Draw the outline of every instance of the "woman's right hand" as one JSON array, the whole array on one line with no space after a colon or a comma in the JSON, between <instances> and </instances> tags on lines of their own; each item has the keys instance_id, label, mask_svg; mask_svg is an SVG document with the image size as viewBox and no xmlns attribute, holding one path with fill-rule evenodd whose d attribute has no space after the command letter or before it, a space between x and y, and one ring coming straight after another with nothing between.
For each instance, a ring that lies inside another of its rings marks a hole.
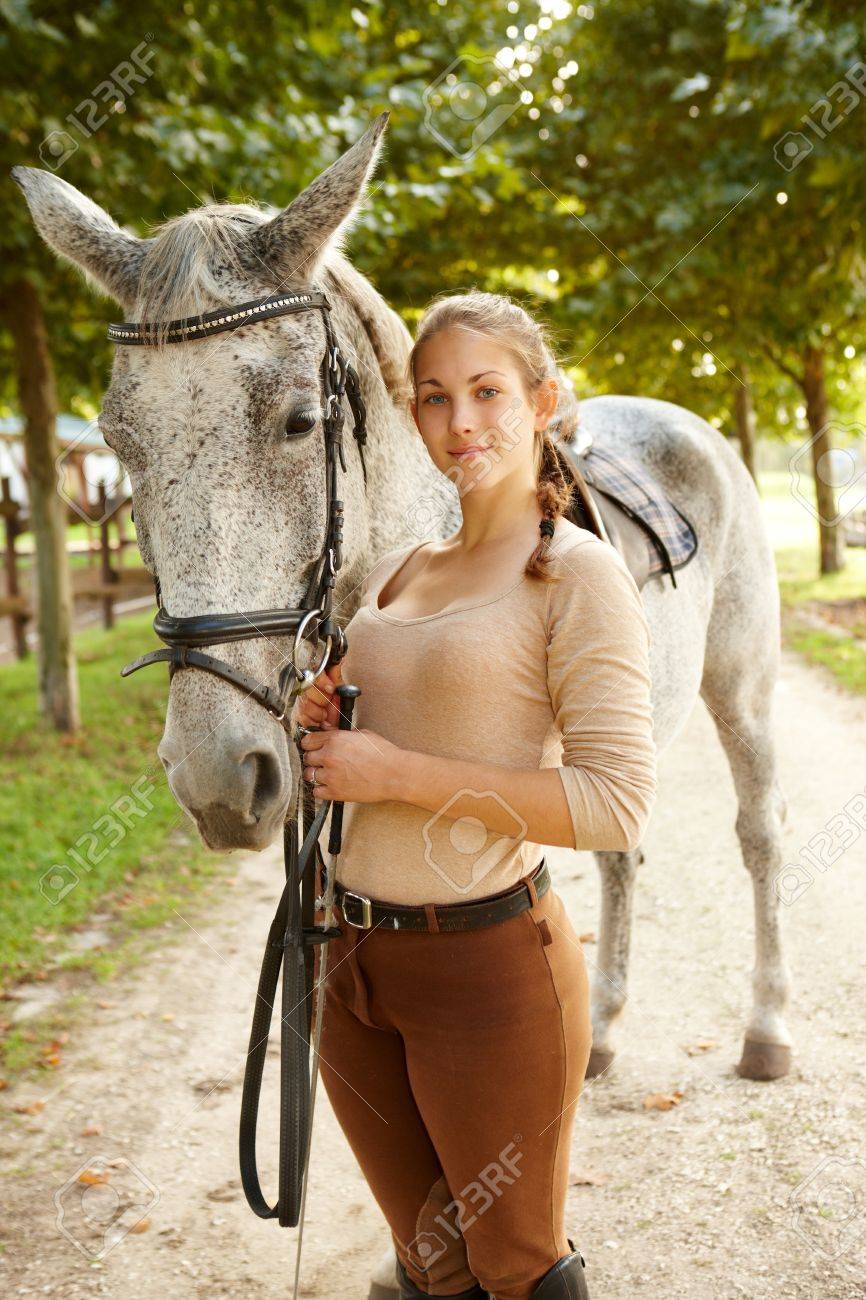
<instances>
[{"instance_id":1,"label":"woman's right hand","mask_svg":"<svg viewBox=\"0 0 866 1300\"><path fill-rule=\"evenodd\" d=\"M292 715L293 722L304 727L330 729L339 726L339 702L335 692L335 686L342 683L341 663L330 666L314 680L311 686L300 695L293 708Z\"/></svg>"}]
</instances>

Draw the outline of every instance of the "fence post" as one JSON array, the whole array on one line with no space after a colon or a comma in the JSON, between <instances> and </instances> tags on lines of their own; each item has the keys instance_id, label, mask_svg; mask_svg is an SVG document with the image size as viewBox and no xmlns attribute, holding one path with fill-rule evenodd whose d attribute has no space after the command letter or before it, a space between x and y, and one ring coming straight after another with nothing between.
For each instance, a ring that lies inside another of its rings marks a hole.
<instances>
[{"instance_id":1,"label":"fence post","mask_svg":"<svg viewBox=\"0 0 866 1300\"><path fill-rule=\"evenodd\" d=\"M9 615L12 625L16 656L20 660L29 656L26 637L26 624L28 616L24 602L21 596L17 573L16 538L19 531L19 506L11 496L10 478L3 476L0 485L2 496L0 500L0 512L4 517L5 545L5 564L7 595L9 599Z\"/></svg>"},{"instance_id":2,"label":"fence post","mask_svg":"<svg viewBox=\"0 0 866 1300\"><path fill-rule=\"evenodd\" d=\"M104 479L99 484L99 504L101 521L99 529L101 552L101 583L107 588L117 581L117 575L112 567L111 560L109 525L109 520L107 516L107 493ZM107 589L103 599L103 625L106 630L114 627L114 595Z\"/></svg>"}]
</instances>

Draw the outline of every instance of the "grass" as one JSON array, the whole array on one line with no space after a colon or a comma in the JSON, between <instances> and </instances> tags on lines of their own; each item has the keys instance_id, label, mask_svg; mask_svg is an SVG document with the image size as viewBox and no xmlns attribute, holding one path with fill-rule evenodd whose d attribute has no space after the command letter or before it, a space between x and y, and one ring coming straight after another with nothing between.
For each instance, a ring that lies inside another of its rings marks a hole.
<instances>
[{"instance_id":1,"label":"grass","mask_svg":"<svg viewBox=\"0 0 866 1300\"><path fill-rule=\"evenodd\" d=\"M155 645L148 614L125 619L111 632L93 628L76 636L83 728L74 736L56 734L36 711L36 660L4 666L0 679L0 983L5 989L22 980L45 982L62 971L78 973L64 978L65 993L80 974L104 983L162 939L156 931L195 895L231 873L226 861L206 851L170 793L156 750L164 720L167 676L155 671L130 680L120 679L119 666ZM31 1065L45 1049L45 1039L69 1021L65 1009L25 1020L6 1034L2 1049L7 1073ZM106 941L90 949L75 951L74 934L88 922L106 933Z\"/></svg>"},{"instance_id":2,"label":"grass","mask_svg":"<svg viewBox=\"0 0 866 1300\"><path fill-rule=\"evenodd\" d=\"M841 630L833 632L814 627L803 618L804 608L809 602L829 603L866 597L866 547L846 547L845 569L837 574L821 576L818 565L818 523L806 505L791 492L791 476L783 471L761 474L760 485L765 517L775 553L783 611L783 638L786 645L800 653L810 662L824 667L846 688L862 693L866 692L866 642Z\"/></svg>"}]
</instances>

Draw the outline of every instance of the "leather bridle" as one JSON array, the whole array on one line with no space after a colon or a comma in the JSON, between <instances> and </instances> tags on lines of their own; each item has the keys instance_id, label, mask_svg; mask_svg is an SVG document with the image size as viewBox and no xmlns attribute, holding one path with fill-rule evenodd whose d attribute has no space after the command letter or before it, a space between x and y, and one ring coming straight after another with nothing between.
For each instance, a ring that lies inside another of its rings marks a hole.
<instances>
[{"instance_id":1,"label":"leather bridle","mask_svg":"<svg viewBox=\"0 0 866 1300\"><path fill-rule=\"evenodd\" d=\"M324 800L317 813L310 785L300 780L296 805L283 827L285 884L269 933L259 981L244 1078L239 1137L241 1182L249 1205L260 1218L276 1218L281 1226L296 1227L303 1212L323 1002L322 993L316 1000L315 1056L311 1077L310 1047L315 979L314 947L322 945L319 984L325 979L327 941L342 932L331 923L336 861L341 845L343 804ZM356 371L339 347L329 318L330 305L322 292L313 290L273 296L159 326L146 323L110 324L107 337L122 346L156 346L193 341L296 312L321 309L327 346L321 365L327 485L327 514L322 552L314 565L301 607L172 617L162 604L158 575L154 573L158 611L152 626L166 647L144 655L121 668L125 677L152 663L168 662L170 679L178 670L197 668L227 681L263 706L291 735L290 712L294 700L328 665L342 661L348 643L333 613L333 592L342 560L343 501L337 497L337 463L345 474L343 396L349 401L366 486L366 411ZM277 1203L270 1207L262 1194L256 1162L256 1131L260 1092L274 1000L282 965L279 1181ZM273 636L295 636L292 653L274 688L258 681L198 647ZM357 687L342 683L338 688L341 728L350 728ZM302 668L297 657L303 641L325 646L315 667ZM324 864L317 837L331 808L329 837L330 869ZM298 733L293 734L302 768L304 757ZM300 813L307 831L299 849ZM324 925L316 925L316 913L324 908Z\"/></svg>"},{"instance_id":2,"label":"leather bridle","mask_svg":"<svg viewBox=\"0 0 866 1300\"><path fill-rule=\"evenodd\" d=\"M322 292L309 291L262 299L233 308L168 322L159 333L157 327L146 323L110 324L107 337L124 346L142 346L189 341L241 328L255 321L320 308L325 328L326 348L321 367L327 483L327 518L322 551L312 571L301 606L234 613L173 617L163 608L158 576L154 574L158 611L152 627L167 647L145 654L122 668L125 677L152 663L168 662L170 677L179 669L197 667L233 684L264 707L288 729L288 714L295 696L308 687L330 662L339 662L345 655L345 638L332 613L333 588L342 562L343 503L337 496L337 458L344 473L347 469L342 438L344 421L342 397L347 396L354 419L354 436L358 445L366 485L367 478L363 450L366 440L366 412L357 373L336 342L329 315L330 305ZM281 672L276 688L256 681L224 661L203 653L198 647L244 640L291 635L295 638L291 658ZM304 639L326 644L319 663L312 669L298 664L298 653Z\"/></svg>"}]
</instances>

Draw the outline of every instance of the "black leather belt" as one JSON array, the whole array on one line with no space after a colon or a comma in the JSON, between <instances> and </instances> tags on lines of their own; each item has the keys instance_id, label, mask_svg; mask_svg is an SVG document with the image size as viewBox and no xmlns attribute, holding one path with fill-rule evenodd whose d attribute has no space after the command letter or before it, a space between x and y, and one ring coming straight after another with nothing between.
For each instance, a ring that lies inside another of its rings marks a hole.
<instances>
[{"instance_id":1,"label":"black leather belt","mask_svg":"<svg viewBox=\"0 0 866 1300\"><path fill-rule=\"evenodd\" d=\"M534 904L532 892L524 881L506 891L464 904L432 904L417 906L404 906L378 901L345 888L337 881L334 892L335 902L348 925L365 930L375 928L434 932L439 931L465 931L493 924L511 918ZM546 860L542 859L528 878L533 884L536 898L540 898L547 892L551 882Z\"/></svg>"}]
</instances>

